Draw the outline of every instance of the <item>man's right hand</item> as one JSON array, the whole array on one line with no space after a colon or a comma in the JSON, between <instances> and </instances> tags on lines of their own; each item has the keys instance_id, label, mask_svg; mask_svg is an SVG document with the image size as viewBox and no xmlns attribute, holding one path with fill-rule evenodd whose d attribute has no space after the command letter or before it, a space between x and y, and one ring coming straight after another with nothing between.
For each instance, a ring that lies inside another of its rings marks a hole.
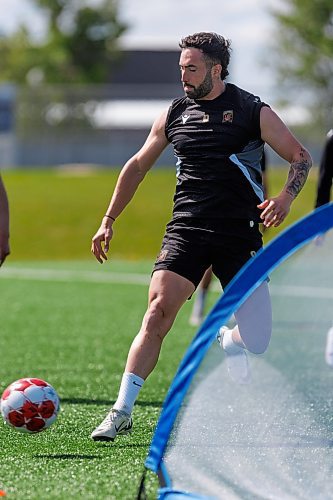
<instances>
[{"instance_id":1,"label":"man's right hand","mask_svg":"<svg viewBox=\"0 0 333 500\"><path fill-rule=\"evenodd\" d=\"M100 227L92 239L91 251L99 262L102 263L107 260L107 253L109 249L109 245L111 240L113 236L113 231L112 227L113 221L106 217L104 217Z\"/></svg>"},{"instance_id":2,"label":"man's right hand","mask_svg":"<svg viewBox=\"0 0 333 500\"><path fill-rule=\"evenodd\" d=\"M288 214L290 210L290 206L294 198L288 193L283 190L278 196L266 199L260 204L256 206L263 211L260 216L265 227L268 228L272 226L277 227L282 223Z\"/></svg>"}]
</instances>

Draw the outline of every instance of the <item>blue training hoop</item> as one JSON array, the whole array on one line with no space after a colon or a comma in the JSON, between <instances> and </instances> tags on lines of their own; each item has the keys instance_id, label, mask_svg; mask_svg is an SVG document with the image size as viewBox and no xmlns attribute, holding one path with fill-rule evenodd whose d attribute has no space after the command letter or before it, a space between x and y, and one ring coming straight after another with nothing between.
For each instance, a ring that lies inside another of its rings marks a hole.
<instances>
[{"instance_id":1,"label":"blue training hoop","mask_svg":"<svg viewBox=\"0 0 333 500\"><path fill-rule=\"evenodd\" d=\"M333 202L317 209L313 212L288 228L271 242L243 267L226 288L225 292L222 297L218 300L208 316L199 329L182 360L165 399L145 463L145 467L156 473L161 472L167 484L169 483L167 471L163 463L163 457L169 436L172 430L177 414L195 373L199 367L207 351L215 339L217 329L228 320L232 313L249 297L259 284L265 280L270 272L274 270L278 265L316 236L325 233L333 227Z\"/></svg>"}]
</instances>

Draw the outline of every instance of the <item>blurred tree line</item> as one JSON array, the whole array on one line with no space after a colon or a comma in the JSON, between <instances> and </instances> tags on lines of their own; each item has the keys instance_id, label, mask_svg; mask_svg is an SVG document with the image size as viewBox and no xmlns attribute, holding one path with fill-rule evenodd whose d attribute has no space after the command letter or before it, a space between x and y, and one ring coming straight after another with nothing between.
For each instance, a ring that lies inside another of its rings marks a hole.
<instances>
[{"instance_id":1,"label":"blurred tree line","mask_svg":"<svg viewBox=\"0 0 333 500\"><path fill-rule=\"evenodd\" d=\"M277 22L276 35L272 42L274 53L273 62L279 82L290 83L291 93L283 98L288 102L302 98L307 101L308 108L312 110L313 126L319 123L323 123L326 129L333 127L333 0L281 0L277 7L271 11Z\"/></svg>"},{"instance_id":2,"label":"blurred tree line","mask_svg":"<svg viewBox=\"0 0 333 500\"><path fill-rule=\"evenodd\" d=\"M47 25L45 39L37 41L31 35L31 28L21 25L14 34L0 39L0 81L10 81L16 83L105 83L112 81L112 72L119 57L118 40L127 28L118 18L117 0L103 0L97 5L92 5L86 0L29 0L45 12ZM313 110L314 123L324 122L327 126L333 122L332 104L333 96L333 0L279 0L271 11L277 23L276 36L272 36L272 46L275 57L270 54L278 81L283 81L283 99L290 104L300 99L306 100L307 107ZM286 93L286 82L291 83Z\"/></svg>"},{"instance_id":3,"label":"blurred tree line","mask_svg":"<svg viewBox=\"0 0 333 500\"><path fill-rule=\"evenodd\" d=\"M86 1L68 0L29 0L45 11L47 24L46 37L41 41L35 41L31 35L31 29L23 25L12 35L0 39L0 81L10 81L16 83L103 83L109 80L112 66L120 55L117 49L117 41L120 35L126 30L126 25L118 20L117 0L104 0L97 6L90 6Z\"/></svg>"}]
</instances>

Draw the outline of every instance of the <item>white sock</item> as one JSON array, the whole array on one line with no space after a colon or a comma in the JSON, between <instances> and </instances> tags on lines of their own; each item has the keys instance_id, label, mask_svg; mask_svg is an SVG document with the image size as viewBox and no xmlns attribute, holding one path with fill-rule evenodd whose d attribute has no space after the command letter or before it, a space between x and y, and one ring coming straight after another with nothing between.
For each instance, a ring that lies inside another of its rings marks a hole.
<instances>
[{"instance_id":1,"label":"white sock","mask_svg":"<svg viewBox=\"0 0 333 500\"><path fill-rule=\"evenodd\" d=\"M196 293L195 301L193 307L193 315L202 316L204 311L205 303L207 292L207 291L208 290L199 288Z\"/></svg>"},{"instance_id":2,"label":"white sock","mask_svg":"<svg viewBox=\"0 0 333 500\"><path fill-rule=\"evenodd\" d=\"M132 373L126 373L126 371L123 375L117 400L113 406L113 408L131 414L135 401L144 382L144 379Z\"/></svg>"},{"instance_id":3,"label":"white sock","mask_svg":"<svg viewBox=\"0 0 333 500\"><path fill-rule=\"evenodd\" d=\"M224 332L222 342L222 346L225 351L229 354L234 355L240 353L243 348L238 344L235 343L232 338L232 330L229 329Z\"/></svg>"}]
</instances>

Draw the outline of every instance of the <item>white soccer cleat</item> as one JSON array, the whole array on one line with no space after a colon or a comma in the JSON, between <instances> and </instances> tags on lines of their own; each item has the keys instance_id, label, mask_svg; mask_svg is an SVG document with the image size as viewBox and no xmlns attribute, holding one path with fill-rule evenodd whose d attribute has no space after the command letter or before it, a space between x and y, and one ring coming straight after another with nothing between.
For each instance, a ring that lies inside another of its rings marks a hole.
<instances>
[{"instance_id":1,"label":"white soccer cleat","mask_svg":"<svg viewBox=\"0 0 333 500\"><path fill-rule=\"evenodd\" d=\"M111 409L107 416L97 428L92 432L91 437L94 441L113 441L117 435L122 435L130 433L132 430L132 424L133 426L131 415L121 411L115 409Z\"/></svg>"},{"instance_id":2,"label":"white soccer cleat","mask_svg":"<svg viewBox=\"0 0 333 500\"><path fill-rule=\"evenodd\" d=\"M238 345L234 342L225 342L224 335L230 329L223 325L218 331L217 336L217 340L220 346L226 354L226 361L229 375L233 381L239 384L248 384L251 379L250 371L246 349Z\"/></svg>"}]
</instances>

